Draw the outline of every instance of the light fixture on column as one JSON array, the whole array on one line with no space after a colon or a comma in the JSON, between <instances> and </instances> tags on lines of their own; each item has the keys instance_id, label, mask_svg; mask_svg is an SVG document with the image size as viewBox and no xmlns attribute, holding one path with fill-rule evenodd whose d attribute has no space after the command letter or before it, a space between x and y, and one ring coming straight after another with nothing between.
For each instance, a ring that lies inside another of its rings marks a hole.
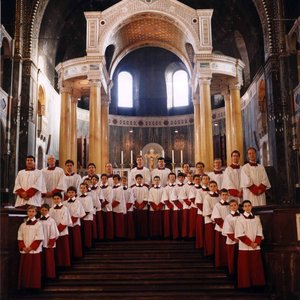
<instances>
[{"instance_id":1,"label":"light fixture on column","mask_svg":"<svg viewBox=\"0 0 300 300\"><path fill-rule=\"evenodd\" d=\"M174 133L178 133L179 132L176 128L174 131Z\"/></svg>"}]
</instances>

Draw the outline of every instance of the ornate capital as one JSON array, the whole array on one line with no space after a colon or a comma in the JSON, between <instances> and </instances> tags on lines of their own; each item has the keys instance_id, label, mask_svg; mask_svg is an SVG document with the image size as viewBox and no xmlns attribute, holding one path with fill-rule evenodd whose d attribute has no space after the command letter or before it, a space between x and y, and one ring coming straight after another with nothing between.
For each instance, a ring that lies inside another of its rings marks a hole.
<instances>
[{"instance_id":1,"label":"ornate capital","mask_svg":"<svg viewBox=\"0 0 300 300\"><path fill-rule=\"evenodd\" d=\"M200 77L199 80L199 85L210 85L211 83L211 78L207 77Z\"/></svg>"},{"instance_id":2,"label":"ornate capital","mask_svg":"<svg viewBox=\"0 0 300 300\"><path fill-rule=\"evenodd\" d=\"M90 79L89 82L90 86L93 87L100 87L101 89L101 81L96 79Z\"/></svg>"}]
</instances>

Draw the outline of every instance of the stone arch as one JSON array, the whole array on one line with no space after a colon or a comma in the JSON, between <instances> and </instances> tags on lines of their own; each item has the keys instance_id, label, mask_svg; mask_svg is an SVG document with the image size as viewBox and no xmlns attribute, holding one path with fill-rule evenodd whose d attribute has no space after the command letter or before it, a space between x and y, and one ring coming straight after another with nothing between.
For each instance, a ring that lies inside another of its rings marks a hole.
<instances>
[{"instance_id":1,"label":"stone arch","mask_svg":"<svg viewBox=\"0 0 300 300\"><path fill-rule=\"evenodd\" d=\"M44 88L40 85L38 89L38 108L37 113L39 117L45 116L46 114L46 96Z\"/></svg>"}]
</instances>

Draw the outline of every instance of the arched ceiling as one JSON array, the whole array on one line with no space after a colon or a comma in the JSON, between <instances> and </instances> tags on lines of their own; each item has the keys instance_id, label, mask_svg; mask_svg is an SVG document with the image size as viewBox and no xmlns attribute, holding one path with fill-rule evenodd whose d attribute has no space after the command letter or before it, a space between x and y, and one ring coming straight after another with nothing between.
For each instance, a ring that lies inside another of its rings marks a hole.
<instances>
[{"instance_id":1,"label":"arched ceiling","mask_svg":"<svg viewBox=\"0 0 300 300\"><path fill-rule=\"evenodd\" d=\"M67 0L61 1L49 0L41 25L39 40L39 52L47 58L49 67L47 76L51 79L56 76L54 68L58 63L74 58L86 55L85 49L86 43L86 22L84 16L84 11L102 11L121 1L101 0ZM264 51L263 50L263 41L260 21L255 7L252 0L243 1L237 0L229 0L225 1L215 0L185 0L181 2L195 9L214 9L212 20L213 44L213 50L232 57L241 58L240 54L235 42L234 31L240 32L245 42L248 52L251 73L251 77L254 76L258 68L263 62ZM176 43L185 43L187 38L181 30L166 20L154 18L152 21L150 17L145 16L145 20L134 19L131 23L122 24L118 33L115 33L112 40L116 47L115 55L122 52L128 44L139 40L141 44L156 46L151 41L155 40L169 46L169 51ZM186 49L184 45L181 49Z\"/></svg>"}]
</instances>

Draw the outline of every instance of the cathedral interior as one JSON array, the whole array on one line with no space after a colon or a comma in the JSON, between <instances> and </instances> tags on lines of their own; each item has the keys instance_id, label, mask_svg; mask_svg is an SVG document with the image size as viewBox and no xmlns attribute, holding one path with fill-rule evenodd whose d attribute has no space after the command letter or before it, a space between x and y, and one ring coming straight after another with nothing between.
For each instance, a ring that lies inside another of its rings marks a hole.
<instances>
[{"instance_id":1,"label":"cathedral interior","mask_svg":"<svg viewBox=\"0 0 300 300\"><path fill-rule=\"evenodd\" d=\"M214 158L221 158L225 168L229 161L231 151L238 148L246 162L246 149L253 147L257 149L259 162L266 168L272 187L267 196L267 208L261 211L266 231L265 258L269 274L269 288L279 297L294 299L300 296L300 206L300 2L295 0L226 0L122 0L2 0L1 5L1 76L0 80L1 170L1 206L14 204L13 185L17 172L25 167L26 155L35 155L39 170L47 165L47 155L53 154L61 167L68 158L74 159L78 173L84 176L89 162L95 162L100 173L104 171L105 163L110 161L116 170L130 170L138 153L147 158L153 149L157 155L164 154L168 167L175 163L177 169L186 161L192 166L200 160L211 170ZM1 245L3 254L2 273L7 275L11 261L9 250L13 243L2 237ZM2 297L8 297L14 287L1 275ZM11 223L6 209L1 210L1 231ZM121 89L122 75L127 76L124 87L132 87L128 97ZM8 232L15 232L17 226L13 225ZM183 76L175 83L176 75ZM124 98L126 103L119 102Z\"/></svg>"}]
</instances>

